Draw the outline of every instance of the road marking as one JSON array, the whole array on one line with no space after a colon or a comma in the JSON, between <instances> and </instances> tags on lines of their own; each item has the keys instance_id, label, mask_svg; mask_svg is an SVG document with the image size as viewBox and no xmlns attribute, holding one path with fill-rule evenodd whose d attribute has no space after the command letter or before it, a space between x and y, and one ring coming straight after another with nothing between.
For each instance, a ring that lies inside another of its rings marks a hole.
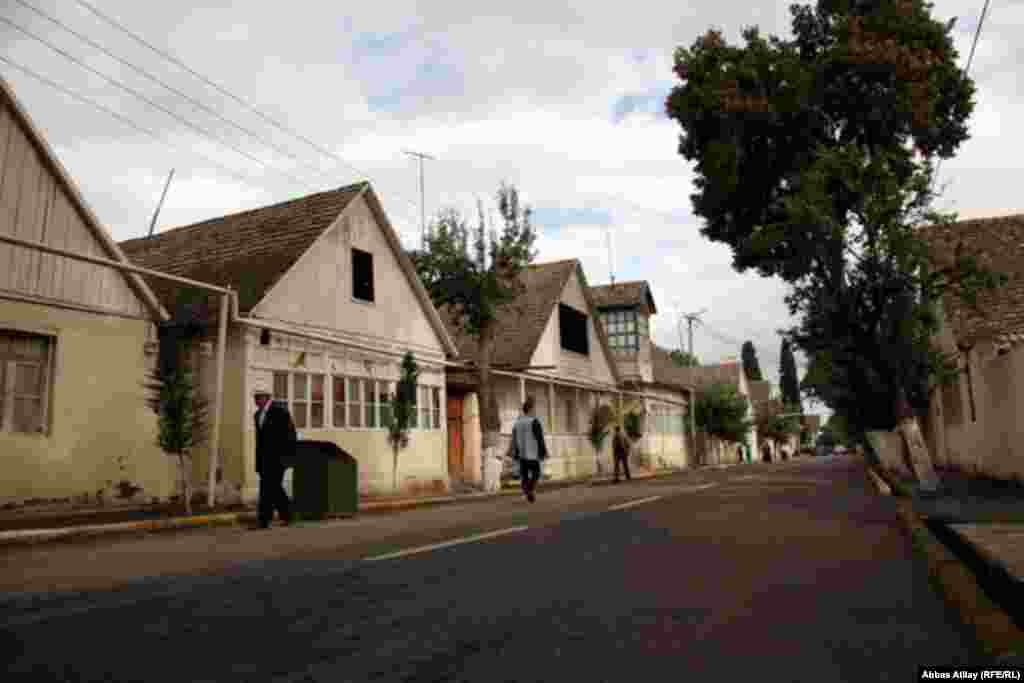
<instances>
[{"instance_id":1,"label":"road marking","mask_svg":"<svg viewBox=\"0 0 1024 683\"><path fill-rule=\"evenodd\" d=\"M615 505L609 507L608 510L620 510L643 504L661 499L664 496L653 496L647 498L639 499Z\"/></svg>"},{"instance_id":2,"label":"road marking","mask_svg":"<svg viewBox=\"0 0 1024 683\"><path fill-rule=\"evenodd\" d=\"M518 526L500 530L478 534L434 544L412 548L376 556L365 558L362 560L366 562L371 562L397 558L421 553L443 548L474 542L522 531L528 529L528 526Z\"/></svg>"}]
</instances>

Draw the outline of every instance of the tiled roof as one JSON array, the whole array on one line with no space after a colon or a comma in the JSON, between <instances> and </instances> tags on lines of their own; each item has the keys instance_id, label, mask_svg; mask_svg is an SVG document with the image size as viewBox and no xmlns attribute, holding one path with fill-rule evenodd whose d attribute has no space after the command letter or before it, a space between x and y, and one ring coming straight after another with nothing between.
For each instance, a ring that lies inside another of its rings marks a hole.
<instances>
[{"instance_id":1,"label":"tiled roof","mask_svg":"<svg viewBox=\"0 0 1024 683\"><path fill-rule=\"evenodd\" d=\"M977 310L949 294L945 300L946 318L958 342L967 345L988 339L1005 348L1024 341L1024 214L1010 216L960 221L948 226L930 226L921 229L920 234L927 244L934 262L940 266L952 262L958 245L962 245L963 254L975 256L979 264L1007 275L1009 279L1005 287L979 293Z\"/></svg>"},{"instance_id":2,"label":"tiled roof","mask_svg":"<svg viewBox=\"0 0 1024 683\"><path fill-rule=\"evenodd\" d=\"M360 183L280 203L167 230L151 237L128 240L119 244L132 263L219 286L230 286L238 292L239 307L244 314L257 304L270 289L368 184ZM180 286L146 277L148 283L168 310L174 312L176 292L181 291Z\"/></svg>"},{"instance_id":3,"label":"tiled roof","mask_svg":"<svg viewBox=\"0 0 1024 683\"><path fill-rule=\"evenodd\" d=\"M693 367L673 367L671 371L679 383L694 387L699 390L715 384L727 384L738 388L740 367L738 361L713 365ZM663 373L670 370L664 367L664 359L673 364L666 351L657 347L652 348L652 359L654 363L654 371L656 380L660 369ZM655 358L662 358L660 362ZM657 354L653 349L657 349Z\"/></svg>"},{"instance_id":4,"label":"tiled roof","mask_svg":"<svg viewBox=\"0 0 1024 683\"><path fill-rule=\"evenodd\" d=\"M524 367L528 366L554 308L569 278L576 269L578 262L574 259L533 265L527 267L519 278L524 288L521 296L498 310L492 364L510 367ZM450 309L445 307L439 311L449 333L454 339L459 351L459 357L466 360L476 360L478 352L478 340L467 334L457 325Z\"/></svg>"},{"instance_id":5,"label":"tiled roof","mask_svg":"<svg viewBox=\"0 0 1024 683\"><path fill-rule=\"evenodd\" d=\"M524 368L529 365L550 318L570 277L575 273L579 274L584 295L591 307L595 306L578 259L568 260L529 265L519 277L524 290L518 299L498 309L494 345L491 361L493 365L509 368ZM479 345L476 339L462 331L449 308L445 307L439 311L449 333L457 345L460 360L477 361ZM593 340L592 353L599 346L608 357L614 380L618 382L618 370L609 348L603 327L594 319L594 328L598 338ZM594 318L596 311L586 311L588 317ZM470 381L474 381L471 374L461 373Z\"/></svg>"},{"instance_id":6,"label":"tiled roof","mask_svg":"<svg viewBox=\"0 0 1024 683\"><path fill-rule=\"evenodd\" d=\"M619 306L632 306L646 303L652 315L657 312L647 281L630 281L596 286L590 288L590 293L595 306L599 308Z\"/></svg>"},{"instance_id":7,"label":"tiled roof","mask_svg":"<svg viewBox=\"0 0 1024 683\"><path fill-rule=\"evenodd\" d=\"M654 383L689 389L695 386L690 368L679 367L671 358L670 352L652 343L651 347L652 377Z\"/></svg>"}]
</instances>

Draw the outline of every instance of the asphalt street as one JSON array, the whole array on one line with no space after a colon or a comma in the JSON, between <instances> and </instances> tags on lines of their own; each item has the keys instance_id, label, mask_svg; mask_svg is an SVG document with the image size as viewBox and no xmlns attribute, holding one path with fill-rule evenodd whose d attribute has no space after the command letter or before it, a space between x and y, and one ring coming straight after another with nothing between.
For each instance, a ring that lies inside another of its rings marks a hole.
<instances>
[{"instance_id":1,"label":"asphalt street","mask_svg":"<svg viewBox=\"0 0 1024 683\"><path fill-rule=\"evenodd\" d=\"M0 561L0 651L8 681L663 681L699 680L856 681L914 681L918 665L979 664L968 637L934 594L899 525L892 500L872 494L861 465L850 456L687 472L676 476L606 487L578 487L542 492L535 505L514 497L266 531L218 529L4 551Z\"/></svg>"}]
</instances>

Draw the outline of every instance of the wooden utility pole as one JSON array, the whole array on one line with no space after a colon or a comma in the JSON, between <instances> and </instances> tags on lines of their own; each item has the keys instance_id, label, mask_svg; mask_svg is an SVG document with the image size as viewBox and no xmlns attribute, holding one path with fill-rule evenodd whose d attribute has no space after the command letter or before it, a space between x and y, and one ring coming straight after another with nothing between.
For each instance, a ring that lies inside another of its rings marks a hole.
<instances>
[{"instance_id":1,"label":"wooden utility pole","mask_svg":"<svg viewBox=\"0 0 1024 683\"><path fill-rule=\"evenodd\" d=\"M404 154L417 158L419 162L419 178L421 207L421 235L422 243L425 247L426 241L425 202L424 187L423 159L435 160L435 157L429 155L424 153L408 150L403 150Z\"/></svg>"}]
</instances>

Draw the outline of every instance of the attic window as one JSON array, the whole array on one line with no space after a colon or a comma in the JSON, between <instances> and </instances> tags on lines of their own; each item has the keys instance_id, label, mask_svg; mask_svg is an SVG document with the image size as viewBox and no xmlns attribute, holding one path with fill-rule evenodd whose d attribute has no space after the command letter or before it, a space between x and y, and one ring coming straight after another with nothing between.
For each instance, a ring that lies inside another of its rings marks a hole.
<instances>
[{"instance_id":1,"label":"attic window","mask_svg":"<svg viewBox=\"0 0 1024 683\"><path fill-rule=\"evenodd\" d=\"M367 302L374 302L373 258L371 253L352 248L352 256L353 298Z\"/></svg>"},{"instance_id":2,"label":"attic window","mask_svg":"<svg viewBox=\"0 0 1024 683\"><path fill-rule=\"evenodd\" d=\"M559 304L559 319L561 343L562 349L579 353L589 356L589 346L587 316L564 304Z\"/></svg>"}]
</instances>

